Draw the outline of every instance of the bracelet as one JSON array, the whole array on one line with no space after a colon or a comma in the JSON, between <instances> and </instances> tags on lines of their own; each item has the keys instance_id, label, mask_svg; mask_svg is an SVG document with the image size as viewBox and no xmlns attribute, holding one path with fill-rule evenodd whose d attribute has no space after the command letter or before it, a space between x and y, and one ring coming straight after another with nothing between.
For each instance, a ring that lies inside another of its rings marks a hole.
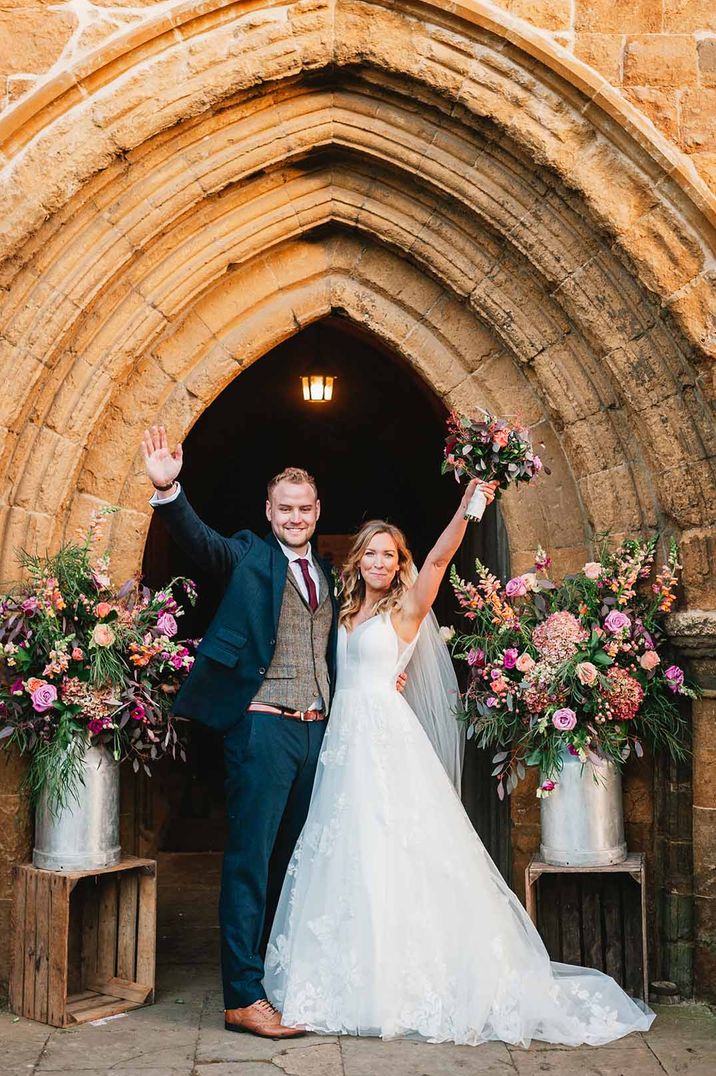
<instances>
[{"instance_id":1,"label":"bracelet","mask_svg":"<svg viewBox=\"0 0 716 1076\"><path fill-rule=\"evenodd\" d=\"M155 490L163 492L169 491L175 484L177 480L173 480L169 485L159 486L153 483Z\"/></svg>"}]
</instances>

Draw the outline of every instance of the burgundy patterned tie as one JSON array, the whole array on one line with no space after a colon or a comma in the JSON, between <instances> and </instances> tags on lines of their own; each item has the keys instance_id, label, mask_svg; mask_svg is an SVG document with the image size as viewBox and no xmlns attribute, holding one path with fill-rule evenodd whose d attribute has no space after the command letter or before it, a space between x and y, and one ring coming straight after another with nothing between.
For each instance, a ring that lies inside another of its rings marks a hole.
<instances>
[{"instance_id":1,"label":"burgundy patterned tie","mask_svg":"<svg viewBox=\"0 0 716 1076\"><path fill-rule=\"evenodd\" d=\"M308 595L308 603L312 612L315 612L318 607L318 598L315 584L309 572L309 566L307 558L297 558L297 561L300 566L307 589Z\"/></svg>"}]
</instances>

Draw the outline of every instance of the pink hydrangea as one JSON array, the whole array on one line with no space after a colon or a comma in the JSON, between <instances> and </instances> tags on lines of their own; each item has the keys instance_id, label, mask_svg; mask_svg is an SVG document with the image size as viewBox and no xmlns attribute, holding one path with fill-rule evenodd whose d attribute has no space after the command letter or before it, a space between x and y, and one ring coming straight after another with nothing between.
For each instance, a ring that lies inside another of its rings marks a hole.
<instances>
[{"instance_id":1,"label":"pink hydrangea","mask_svg":"<svg viewBox=\"0 0 716 1076\"><path fill-rule=\"evenodd\" d=\"M606 674L609 683L608 694L608 702L611 709L611 716L613 720L621 721L633 719L637 714L644 696L644 690L639 682L623 669L614 665Z\"/></svg>"},{"instance_id":2,"label":"pink hydrangea","mask_svg":"<svg viewBox=\"0 0 716 1076\"><path fill-rule=\"evenodd\" d=\"M543 622L534 629L532 637L535 645L542 656L553 662L561 662L571 657L588 637L588 633L573 614L567 611L559 611L553 613Z\"/></svg>"}]
</instances>

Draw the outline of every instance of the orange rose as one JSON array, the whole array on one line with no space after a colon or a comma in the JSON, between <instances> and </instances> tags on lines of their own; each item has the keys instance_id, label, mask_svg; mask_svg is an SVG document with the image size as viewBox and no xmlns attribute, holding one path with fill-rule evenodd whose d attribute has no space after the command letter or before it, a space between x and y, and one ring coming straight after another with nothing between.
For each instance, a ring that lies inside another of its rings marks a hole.
<instances>
[{"instance_id":1,"label":"orange rose","mask_svg":"<svg viewBox=\"0 0 716 1076\"><path fill-rule=\"evenodd\" d=\"M107 602L103 601L98 603L95 609L95 613L98 618L102 619L106 617L111 611L111 605Z\"/></svg>"},{"instance_id":2,"label":"orange rose","mask_svg":"<svg viewBox=\"0 0 716 1076\"><path fill-rule=\"evenodd\" d=\"M25 688L28 693L32 694L40 688L46 686L46 681L40 678L32 677L25 682Z\"/></svg>"}]
</instances>

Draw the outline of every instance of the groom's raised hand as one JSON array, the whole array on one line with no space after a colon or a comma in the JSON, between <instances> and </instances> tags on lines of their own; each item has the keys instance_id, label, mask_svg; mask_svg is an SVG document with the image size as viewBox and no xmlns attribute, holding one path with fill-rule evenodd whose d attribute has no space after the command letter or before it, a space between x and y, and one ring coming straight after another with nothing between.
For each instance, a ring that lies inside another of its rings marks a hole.
<instances>
[{"instance_id":1,"label":"groom's raised hand","mask_svg":"<svg viewBox=\"0 0 716 1076\"><path fill-rule=\"evenodd\" d=\"M160 500L163 491L167 497L171 494L171 488L181 470L183 459L181 442L177 444L173 452L169 448L165 426L153 426L144 432L141 448L147 474L152 483L159 492Z\"/></svg>"}]
</instances>

